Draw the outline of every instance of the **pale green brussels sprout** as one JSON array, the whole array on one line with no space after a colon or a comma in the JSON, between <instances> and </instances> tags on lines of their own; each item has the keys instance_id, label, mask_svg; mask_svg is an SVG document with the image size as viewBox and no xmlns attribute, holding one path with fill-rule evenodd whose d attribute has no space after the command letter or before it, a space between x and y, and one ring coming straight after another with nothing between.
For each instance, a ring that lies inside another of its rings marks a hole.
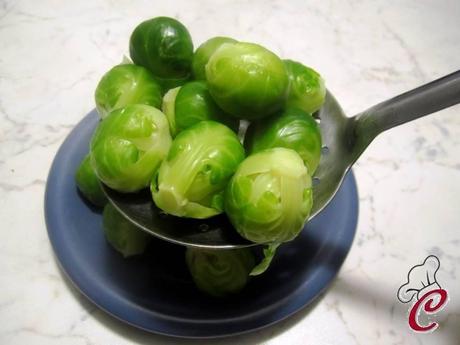
<instances>
[{"instance_id":1,"label":"pale green brussels sprout","mask_svg":"<svg viewBox=\"0 0 460 345\"><path fill-rule=\"evenodd\" d=\"M198 289L215 297L224 297L241 291L247 285L249 278L249 274L255 265L255 259L253 254L250 249L246 248L240 249L220 250L187 248L186 255L186 262L193 279Z\"/></svg>"},{"instance_id":2,"label":"pale green brussels sprout","mask_svg":"<svg viewBox=\"0 0 460 345\"><path fill-rule=\"evenodd\" d=\"M112 204L108 203L105 207L103 213L103 228L106 239L113 247L125 257L142 254L150 240L151 236L137 227L121 215Z\"/></svg>"},{"instance_id":3,"label":"pale green brussels sprout","mask_svg":"<svg viewBox=\"0 0 460 345\"><path fill-rule=\"evenodd\" d=\"M151 191L155 204L166 213L177 216L204 219L218 214L223 211L223 194L228 181L244 158L244 150L236 134L226 126L213 121L202 121L187 129L177 135L172 144L167 157L162 163L158 172L152 180Z\"/></svg>"},{"instance_id":4,"label":"pale green brussels sprout","mask_svg":"<svg viewBox=\"0 0 460 345\"><path fill-rule=\"evenodd\" d=\"M285 64L289 79L289 90L286 105L289 107L297 107L309 113L312 113L320 109L324 102L325 101L326 91L325 83L321 75L314 70L298 62L290 60L283 60L284 64Z\"/></svg>"},{"instance_id":5,"label":"pale green brussels sprout","mask_svg":"<svg viewBox=\"0 0 460 345\"><path fill-rule=\"evenodd\" d=\"M181 131L203 120L211 120L222 123L226 125L237 133L239 126L239 120L227 114L221 109L218 106L210 95L206 82L202 81L194 81L186 84L181 87L169 90L164 98L162 108L169 121L171 133L173 137Z\"/></svg>"},{"instance_id":6,"label":"pale green brussels sprout","mask_svg":"<svg viewBox=\"0 0 460 345\"><path fill-rule=\"evenodd\" d=\"M107 203L107 199L105 195L102 190L101 183L97 177L90 163L90 158L87 154L80 164L77 170L75 175L76 183L78 188L85 198L95 205L101 207Z\"/></svg>"},{"instance_id":7,"label":"pale green brussels sprout","mask_svg":"<svg viewBox=\"0 0 460 345\"><path fill-rule=\"evenodd\" d=\"M159 110L147 105L132 105L111 112L98 126L92 138L90 146L91 164L100 180L108 186L121 192L132 192L137 191L148 186L152 177L167 154L172 141L169 131L169 126L165 115Z\"/></svg>"},{"instance_id":8,"label":"pale green brussels sprout","mask_svg":"<svg viewBox=\"0 0 460 345\"><path fill-rule=\"evenodd\" d=\"M165 114L168 120L171 136L174 137L176 136L175 112L175 100L178 93L181 87L179 86L169 90L163 97L162 108L163 113Z\"/></svg>"},{"instance_id":9,"label":"pale green brussels sprout","mask_svg":"<svg viewBox=\"0 0 460 345\"><path fill-rule=\"evenodd\" d=\"M321 135L319 127L315 120L310 114L295 108L289 108L281 114L256 122L252 122L248 128L245 136L244 143L246 150L250 154L274 147L286 147L294 150L300 155L308 169L310 175L313 175L319 163L321 154Z\"/></svg>"},{"instance_id":10,"label":"pale green brussels sprout","mask_svg":"<svg viewBox=\"0 0 460 345\"><path fill-rule=\"evenodd\" d=\"M296 237L302 229L310 213L312 205L312 199L311 178L299 154L293 150L285 148L272 148L248 156L240 165L227 187L225 197L225 210L231 222L240 235L249 240L258 243L279 243L289 241Z\"/></svg>"},{"instance_id":11,"label":"pale green brussels sprout","mask_svg":"<svg viewBox=\"0 0 460 345\"><path fill-rule=\"evenodd\" d=\"M192 71L195 79L200 80L206 80L205 67L213 53L224 43L236 43L237 41L231 38L227 37L219 37L214 37L206 41L198 47L194 54L192 64Z\"/></svg>"},{"instance_id":12,"label":"pale green brussels sprout","mask_svg":"<svg viewBox=\"0 0 460 345\"><path fill-rule=\"evenodd\" d=\"M275 54L260 45L249 43L237 42L239 43L225 43L220 46L211 57L206 66L206 78L210 92L216 102L222 109L236 117L251 120L267 116L281 109L284 105L287 93L288 83L287 73L283 63Z\"/></svg>"},{"instance_id":13,"label":"pale green brussels sprout","mask_svg":"<svg viewBox=\"0 0 460 345\"><path fill-rule=\"evenodd\" d=\"M162 101L162 91L160 86L149 71L143 67L130 64L122 64L114 67L104 75L97 86L95 93L95 99L97 110L101 118L105 118L109 112L133 104L144 104L152 106L159 109Z\"/></svg>"}]
</instances>

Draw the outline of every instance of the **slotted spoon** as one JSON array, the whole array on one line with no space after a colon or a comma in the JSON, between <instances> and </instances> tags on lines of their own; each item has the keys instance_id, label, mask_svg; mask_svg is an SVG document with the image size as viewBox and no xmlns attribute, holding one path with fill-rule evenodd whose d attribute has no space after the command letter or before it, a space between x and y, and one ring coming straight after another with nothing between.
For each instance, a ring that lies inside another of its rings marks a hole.
<instances>
[{"instance_id":1,"label":"slotted spoon","mask_svg":"<svg viewBox=\"0 0 460 345\"><path fill-rule=\"evenodd\" d=\"M376 105L353 117L346 117L339 104L331 94L327 93L325 103L319 112L320 125L323 143L323 148L320 163L313 179L314 202L310 219L319 213L331 200L339 188L347 172L376 136L386 130L456 104L460 102L460 70L449 75ZM124 216L144 230L165 240L182 245L207 248L233 248L253 246L257 244L249 242L238 235L224 215L217 216L206 220L198 220L174 217L166 215L154 205L149 190L134 194L122 194L104 186L104 191L111 202Z\"/></svg>"}]
</instances>

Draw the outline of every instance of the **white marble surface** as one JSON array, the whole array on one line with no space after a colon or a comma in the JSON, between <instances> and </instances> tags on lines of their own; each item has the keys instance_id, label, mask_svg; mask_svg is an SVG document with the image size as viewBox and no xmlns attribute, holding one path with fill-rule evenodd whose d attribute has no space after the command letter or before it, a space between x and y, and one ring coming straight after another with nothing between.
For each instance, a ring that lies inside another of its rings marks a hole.
<instances>
[{"instance_id":1,"label":"white marble surface","mask_svg":"<svg viewBox=\"0 0 460 345\"><path fill-rule=\"evenodd\" d=\"M59 271L47 237L43 212L45 183L51 162L59 146L72 128L94 106L92 97L95 86L103 72L119 61L126 51L130 32L137 23L146 18L161 15L175 16L188 26L197 45L212 35L228 35L238 39L262 43L282 56L300 60L318 69L324 76L329 87L350 115L385 99L460 68L459 0L443 1L234 1L102 1L1 1L0 5L0 220L2 237L0 243L0 344L149 344L196 343L147 334L120 323L94 307L70 286ZM353 247L336 281L318 302L287 320L265 330L234 338L219 340L215 344L460 344L460 338L460 153L460 110L457 106L384 134L374 142L355 167L360 196L359 226ZM442 326L432 334L415 334L406 326L407 306L398 302L396 294L410 267L421 262L429 254L437 254L442 263L437 281L450 292L450 303L437 317Z\"/></svg>"}]
</instances>

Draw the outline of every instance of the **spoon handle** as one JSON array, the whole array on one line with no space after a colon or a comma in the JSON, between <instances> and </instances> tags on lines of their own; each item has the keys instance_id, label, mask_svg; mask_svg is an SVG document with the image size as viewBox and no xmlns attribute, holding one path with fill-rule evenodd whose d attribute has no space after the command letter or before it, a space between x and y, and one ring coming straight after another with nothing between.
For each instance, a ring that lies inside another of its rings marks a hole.
<instances>
[{"instance_id":1,"label":"spoon handle","mask_svg":"<svg viewBox=\"0 0 460 345\"><path fill-rule=\"evenodd\" d=\"M354 135L355 141L353 144L355 147L355 151L359 156L373 139L379 134L386 130L459 103L460 103L460 70L395 97L378 104L359 114L354 117Z\"/></svg>"}]
</instances>

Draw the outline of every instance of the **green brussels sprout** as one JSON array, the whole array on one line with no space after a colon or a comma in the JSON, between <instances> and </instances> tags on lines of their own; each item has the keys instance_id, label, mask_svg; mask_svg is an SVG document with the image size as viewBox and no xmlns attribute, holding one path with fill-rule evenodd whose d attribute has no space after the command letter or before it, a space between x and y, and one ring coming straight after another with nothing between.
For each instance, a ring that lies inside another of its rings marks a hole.
<instances>
[{"instance_id":1,"label":"green brussels sprout","mask_svg":"<svg viewBox=\"0 0 460 345\"><path fill-rule=\"evenodd\" d=\"M178 134L172 144L167 157L162 163L158 172L152 179L151 190L154 202L161 209L167 213L176 216L203 219L219 214L223 211L223 195L225 187L240 163L244 158L244 150L236 134L227 127L214 121L202 121Z\"/></svg>"},{"instance_id":2,"label":"green brussels sprout","mask_svg":"<svg viewBox=\"0 0 460 345\"><path fill-rule=\"evenodd\" d=\"M239 120L227 114L219 108L209 93L206 82L202 81L194 81L186 84L179 88L170 90L164 97L163 106L163 110L169 121L171 133L173 137L181 131L203 120L211 120L225 124L237 133L239 126Z\"/></svg>"},{"instance_id":3,"label":"green brussels sprout","mask_svg":"<svg viewBox=\"0 0 460 345\"><path fill-rule=\"evenodd\" d=\"M313 113L321 108L325 100L326 92L325 84L323 78L314 70L298 62L290 60L283 60L284 64L285 64L289 79L289 90L286 105L289 107L297 107L309 113Z\"/></svg>"},{"instance_id":4,"label":"green brussels sprout","mask_svg":"<svg viewBox=\"0 0 460 345\"><path fill-rule=\"evenodd\" d=\"M249 274L255 265L255 259L253 254L250 249L246 248L241 249L219 250L205 249L187 248L186 253L186 262L193 279L198 289L215 297L224 297L241 291L246 285L249 279Z\"/></svg>"},{"instance_id":5,"label":"green brussels sprout","mask_svg":"<svg viewBox=\"0 0 460 345\"><path fill-rule=\"evenodd\" d=\"M282 148L272 148L248 156L240 165L227 186L225 197L225 210L231 222L240 235L249 240L258 243L279 243L289 241L296 237L302 229L310 213L312 205L312 199L311 178L299 154L292 149Z\"/></svg>"},{"instance_id":6,"label":"green brussels sprout","mask_svg":"<svg viewBox=\"0 0 460 345\"><path fill-rule=\"evenodd\" d=\"M191 71L191 65L193 57L193 45L191 37L185 26L175 19L167 17L158 17L145 21L138 25L133 32L130 39L130 54L131 58L135 64L143 66L150 70L155 76L167 79L180 79L188 76Z\"/></svg>"},{"instance_id":7,"label":"green brussels sprout","mask_svg":"<svg viewBox=\"0 0 460 345\"><path fill-rule=\"evenodd\" d=\"M125 257L142 254L151 238L151 236L134 225L120 214L111 203L108 203L103 210L103 228L106 239L113 247Z\"/></svg>"},{"instance_id":8,"label":"green brussels sprout","mask_svg":"<svg viewBox=\"0 0 460 345\"><path fill-rule=\"evenodd\" d=\"M321 133L318 125L311 115L299 109L291 108L285 111L279 116L273 116L266 120L251 123L246 133L244 142L246 150L250 154L274 147L283 147L293 149L300 155L308 169L310 175L313 175L320 161L321 149Z\"/></svg>"},{"instance_id":9,"label":"green brussels sprout","mask_svg":"<svg viewBox=\"0 0 460 345\"><path fill-rule=\"evenodd\" d=\"M147 105L131 105L111 112L98 126L92 138L90 146L91 164L100 180L110 187L121 192L132 192L137 191L148 186L152 177L162 161L166 156L172 141L167 120L164 114L159 110Z\"/></svg>"},{"instance_id":10,"label":"green brussels sprout","mask_svg":"<svg viewBox=\"0 0 460 345\"><path fill-rule=\"evenodd\" d=\"M90 158L87 154L80 164L77 170L75 175L76 183L78 188L85 198L93 204L97 206L102 207L107 203L107 199L102 189L101 184L94 171L90 163Z\"/></svg>"},{"instance_id":11,"label":"green brussels sprout","mask_svg":"<svg viewBox=\"0 0 460 345\"><path fill-rule=\"evenodd\" d=\"M236 43L237 41L231 38L227 37L218 37L220 36L209 39L198 47L194 54L192 64L192 70L194 78L198 80L206 80L205 67L209 60L211 56L222 44L227 43Z\"/></svg>"},{"instance_id":12,"label":"green brussels sprout","mask_svg":"<svg viewBox=\"0 0 460 345\"><path fill-rule=\"evenodd\" d=\"M162 91L160 86L155 80L149 71L143 67L130 64L122 64L114 67L104 75L97 86L95 93L95 99L97 110L101 118L105 118L110 111L134 104L144 104L152 106L159 109L161 105L162 97Z\"/></svg>"},{"instance_id":13,"label":"green brussels sprout","mask_svg":"<svg viewBox=\"0 0 460 345\"><path fill-rule=\"evenodd\" d=\"M281 109L284 105L287 93L288 83L287 73L283 63L275 54L261 46L256 44L239 42L241 43L224 43L211 57L206 67L206 77L210 92L216 102L222 109L236 117L251 120L258 119L269 115Z\"/></svg>"},{"instance_id":14,"label":"green brussels sprout","mask_svg":"<svg viewBox=\"0 0 460 345\"><path fill-rule=\"evenodd\" d=\"M164 94L169 91L169 90L183 85L192 79L191 78L190 76L186 76L188 77L180 78L163 78L155 77L159 84L161 85L163 93Z\"/></svg>"}]
</instances>

